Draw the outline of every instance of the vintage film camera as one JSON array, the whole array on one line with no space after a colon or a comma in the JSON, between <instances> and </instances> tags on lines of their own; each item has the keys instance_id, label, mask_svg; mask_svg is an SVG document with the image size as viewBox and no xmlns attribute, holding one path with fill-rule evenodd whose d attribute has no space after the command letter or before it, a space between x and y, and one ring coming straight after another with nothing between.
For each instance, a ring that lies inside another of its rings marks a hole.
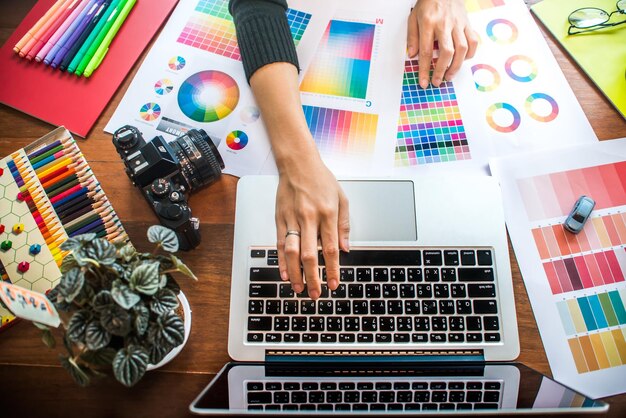
<instances>
[{"instance_id":1,"label":"vintage film camera","mask_svg":"<svg viewBox=\"0 0 626 418\"><path fill-rule=\"evenodd\" d=\"M180 249L188 250L196 247L200 242L199 220L191 216L191 210L187 203L186 194L212 183L220 177L224 164L219 152L205 131L193 129L169 143L161 136L157 136L147 143L136 127L127 125L116 130L113 136L113 142L126 167L125 171L135 186L139 188L156 213L162 225L175 231L178 237Z\"/></svg>"}]
</instances>

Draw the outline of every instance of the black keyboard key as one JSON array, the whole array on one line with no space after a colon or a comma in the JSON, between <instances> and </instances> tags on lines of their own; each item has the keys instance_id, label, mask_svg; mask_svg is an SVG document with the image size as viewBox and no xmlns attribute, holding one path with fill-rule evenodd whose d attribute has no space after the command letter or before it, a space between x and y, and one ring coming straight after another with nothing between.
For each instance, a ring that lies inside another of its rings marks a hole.
<instances>
[{"instance_id":1,"label":"black keyboard key","mask_svg":"<svg viewBox=\"0 0 626 418\"><path fill-rule=\"evenodd\" d=\"M316 410L316 405L312 404L302 404L304 405L300 405L300 410L304 411L307 410L312 411Z\"/></svg>"},{"instance_id":2,"label":"black keyboard key","mask_svg":"<svg viewBox=\"0 0 626 418\"><path fill-rule=\"evenodd\" d=\"M471 410L473 409L473 405L468 403L460 403L458 404L457 405L457 410Z\"/></svg>"},{"instance_id":3,"label":"black keyboard key","mask_svg":"<svg viewBox=\"0 0 626 418\"><path fill-rule=\"evenodd\" d=\"M249 306L248 313L251 314L262 314L264 310L264 301L262 300L250 300L249 302Z\"/></svg>"},{"instance_id":4,"label":"black keyboard key","mask_svg":"<svg viewBox=\"0 0 626 418\"><path fill-rule=\"evenodd\" d=\"M394 342L397 343L407 343L411 342L411 338L410 334L406 333L397 333L395 334L394 335Z\"/></svg>"},{"instance_id":5,"label":"black keyboard key","mask_svg":"<svg viewBox=\"0 0 626 418\"><path fill-rule=\"evenodd\" d=\"M447 386L446 383L447 382L431 382L430 385L430 389L433 390L445 390ZM438 401L436 402L440 402L442 401ZM434 398L433 401L435 402Z\"/></svg>"},{"instance_id":6,"label":"black keyboard key","mask_svg":"<svg viewBox=\"0 0 626 418\"><path fill-rule=\"evenodd\" d=\"M331 300L319 300L318 303L318 312L320 315L325 314L334 314L334 302Z\"/></svg>"},{"instance_id":7,"label":"black keyboard key","mask_svg":"<svg viewBox=\"0 0 626 418\"><path fill-rule=\"evenodd\" d=\"M357 272L356 279L357 282L370 282L372 279L371 272L371 268L356 268Z\"/></svg>"},{"instance_id":8,"label":"black keyboard key","mask_svg":"<svg viewBox=\"0 0 626 418\"><path fill-rule=\"evenodd\" d=\"M432 402L440 403L447 402L448 395L446 391L442 391L436 390L432 392L431 396Z\"/></svg>"},{"instance_id":9,"label":"black keyboard key","mask_svg":"<svg viewBox=\"0 0 626 418\"><path fill-rule=\"evenodd\" d=\"M439 300L439 313L442 314L454 314L455 312L455 305L454 301L450 300Z\"/></svg>"},{"instance_id":10,"label":"black keyboard key","mask_svg":"<svg viewBox=\"0 0 626 418\"><path fill-rule=\"evenodd\" d=\"M490 331L495 331L499 330L499 321L497 316L485 316L483 319L483 326L485 330Z\"/></svg>"},{"instance_id":11,"label":"black keyboard key","mask_svg":"<svg viewBox=\"0 0 626 418\"><path fill-rule=\"evenodd\" d=\"M426 404L422 404L422 410L438 410L438 406L437 404L429 403L424 403Z\"/></svg>"},{"instance_id":12,"label":"black keyboard key","mask_svg":"<svg viewBox=\"0 0 626 418\"><path fill-rule=\"evenodd\" d=\"M369 313L369 305L368 301L364 300L353 300L352 303L352 310L354 314L359 315L365 315ZM358 285L361 286L363 285Z\"/></svg>"},{"instance_id":13,"label":"black keyboard key","mask_svg":"<svg viewBox=\"0 0 626 418\"><path fill-rule=\"evenodd\" d=\"M263 334L261 333L248 333L247 336L247 341L250 342L263 342Z\"/></svg>"},{"instance_id":14,"label":"black keyboard key","mask_svg":"<svg viewBox=\"0 0 626 418\"><path fill-rule=\"evenodd\" d=\"M501 383L499 382L485 382L484 386L485 390L499 390L501 387Z\"/></svg>"},{"instance_id":15,"label":"black keyboard key","mask_svg":"<svg viewBox=\"0 0 626 418\"><path fill-rule=\"evenodd\" d=\"M331 404L321 404L317 405L317 410L320 411L332 411L334 410L334 406Z\"/></svg>"},{"instance_id":16,"label":"black keyboard key","mask_svg":"<svg viewBox=\"0 0 626 418\"><path fill-rule=\"evenodd\" d=\"M461 391L455 391L450 391L449 396L449 400L450 402L459 403L465 402L465 392Z\"/></svg>"},{"instance_id":17,"label":"black keyboard key","mask_svg":"<svg viewBox=\"0 0 626 418\"><path fill-rule=\"evenodd\" d=\"M445 265L450 266L458 266L459 264L459 255L457 250L445 250L444 253L444 261Z\"/></svg>"},{"instance_id":18,"label":"black keyboard key","mask_svg":"<svg viewBox=\"0 0 626 418\"><path fill-rule=\"evenodd\" d=\"M294 296L295 294L290 284L285 283L280 285L280 289L279 294L281 298L290 298Z\"/></svg>"},{"instance_id":19,"label":"black keyboard key","mask_svg":"<svg viewBox=\"0 0 626 418\"><path fill-rule=\"evenodd\" d=\"M454 283L453 285L452 283L450 287L451 291L451 296L454 298L464 298L467 296L466 289L466 285L464 284Z\"/></svg>"},{"instance_id":20,"label":"black keyboard key","mask_svg":"<svg viewBox=\"0 0 626 418\"><path fill-rule=\"evenodd\" d=\"M472 302L468 300L457 300L456 303L456 313L461 315L464 314L471 314L472 312Z\"/></svg>"},{"instance_id":21,"label":"black keyboard key","mask_svg":"<svg viewBox=\"0 0 626 418\"><path fill-rule=\"evenodd\" d=\"M302 335L302 342L305 343L317 343L319 339L319 335L318 334L306 333Z\"/></svg>"},{"instance_id":22,"label":"black keyboard key","mask_svg":"<svg viewBox=\"0 0 626 418\"><path fill-rule=\"evenodd\" d=\"M466 339L468 343L471 342L482 342L482 334L478 333L467 333L466 335Z\"/></svg>"},{"instance_id":23,"label":"black keyboard key","mask_svg":"<svg viewBox=\"0 0 626 418\"><path fill-rule=\"evenodd\" d=\"M383 298L397 298L398 296L398 284L392 283L394 284L383 284Z\"/></svg>"},{"instance_id":24,"label":"black keyboard key","mask_svg":"<svg viewBox=\"0 0 626 418\"><path fill-rule=\"evenodd\" d=\"M276 249L271 249L273 250L268 250L268 257L274 257L274 258L278 257L278 253Z\"/></svg>"},{"instance_id":25,"label":"black keyboard key","mask_svg":"<svg viewBox=\"0 0 626 418\"><path fill-rule=\"evenodd\" d=\"M396 320L396 326L398 331L412 331L412 326L413 322L411 317L397 317Z\"/></svg>"},{"instance_id":26,"label":"black keyboard key","mask_svg":"<svg viewBox=\"0 0 626 418\"><path fill-rule=\"evenodd\" d=\"M378 329L378 318L376 317L365 317L361 318L361 326L363 331L377 331Z\"/></svg>"},{"instance_id":27,"label":"black keyboard key","mask_svg":"<svg viewBox=\"0 0 626 418\"><path fill-rule=\"evenodd\" d=\"M398 315L403 314L403 302L399 300L388 300L387 303L387 312L392 315Z\"/></svg>"},{"instance_id":28,"label":"black keyboard key","mask_svg":"<svg viewBox=\"0 0 626 418\"><path fill-rule=\"evenodd\" d=\"M353 411L365 411L369 410L369 406L366 404L353 404L352 407Z\"/></svg>"},{"instance_id":29,"label":"black keyboard key","mask_svg":"<svg viewBox=\"0 0 626 418\"><path fill-rule=\"evenodd\" d=\"M390 280L393 282L404 282L406 279L406 270L403 268L391 268L390 271Z\"/></svg>"},{"instance_id":30,"label":"black keyboard key","mask_svg":"<svg viewBox=\"0 0 626 418\"><path fill-rule=\"evenodd\" d=\"M289 392L284 392L280 391L282 392L275 392L274 395L274 403L280 404L283 403L289 403L290 397L290 396Z\"/></svg>"},{"instance_id":31,"label":"black keyboard key","mask_svg":"<svg viewBox=\"0 0 626 418\"><path fill-rule=\"evenodd\" d=\"M287 334L284 334L284 342L287 343L296 343L300 342L300 334L289 333L285 333Z\"/></svg>"},{"instance_id":32,"label":"black keyboard key","mask_svg":"<svg viewBox=\"0 0 626 418\"><path fill-rule=\"evenodd\" d=\"M316 307L317 305L315 301L309 300L304 300L300 301L300 313L304 315L312 315L316 314Z\"/></svg>"},{"instance_id":33,"label":"black keyboard key","mask_svg":"<svg viewBox=\"0 0 626 418\"><path fill-rule=\"evenodd\" d=\"M356 388L357 386L357 389L362 391L367 390L373 390L374 388L374 384L370 382L358 382Z\"/></svg>"},{"instance_id":34,"label":"black keyboard key","mask_svg":"<svg viewBox=\"0 0 626 418\"><path fill-rule=\"evenodd\" d=\"M327 331L342 331L342 324L343 322L341 317L333 316L326 318L326 327Z\"/></svg>"},{"instance_id":35,"label":"black keyboard key","mask_svg":"<svg viewBox=\"0 0 626 418\"><path fill-rule=\"evenodd\" d=\"M500 334L498 333L485 333L484 336L485 341L488 342L499 342L500 340Z\"/></svg>"},{"instance_id":36,"label":"black keyboard key","mask_svg":"<svg viewBox=\"0 0 626 418\"><path fill-rule=\"evenodd\" d=\"M286 300L284 301L283 302L283 314L297 314L298 312L298 301L296 300Z\"/></svg>"},{"instance_id":37,"label":"black keyboard key","mask_svg":"<svg viewBox=\"0 0 626 418\"><path fill-rule=\"evenodd\" d=\"M278 259L276 258L267 258L267 265L270 266L278 266Z\"/></svg>"},{"instance_id":38,"label":"black keyboard key","mask_svg":"<svg viewBox=\"0 0 626 418\"><path fill-rule=\"evenodd\" d=\"M316 382L307 382L302 384L302 390L307 391L314 391L319 390L319 384Z\"/></svg>"},{"instance_id":39,"label":"black keyboard key","mask_svg":"<svg viewBox=\"0 0 626 418\"><path fill-rule=\"evenodd\" d=\"M265 341L269 343L278 343L282 341L282 334L278 333L269 333L265 335Z\"/></svg>"},{"instance_id":40,"label":"black keyboard key","mask_svg":"<svg viewBox=\"0 0 626 418\"><path fill-rule=\"evenodd\" d=\"M254 258L264 258L266 254L265 250L261 249L252 249L251 252L251 257Z\"/></svg>"},{"instance_id":41,"label":"black keyboard key","mask_svg":"<svg viewBox=\"0 0 626 418\"><path fill-rule=\"evenodd\" d=\"M347 317L345 318L344 319L344 331L356 332L360 331L360 318L356 317Z\"/></svg>"},{"instance_id":42,"label":"black keyboard key","mask_svg":"<svg viewBox=\"0 0 626 418\"><path fill-rule=\"evenodd\" d=\"M269 281L274 282L281 282L280 273L278 268L274 268L262 267L258 268L256 267L250 269L250 282L265 282Z\"/></svg>"},{"instance_id":43,"label":"black keyboard key","mask_svg":"<svg viewBox=\"0 0 626 418\"><path fill-rule=\"evenodd\" d=\"M457 272L458 276L458 280L462 282L481 282L494 281L494 273L492 268L479 268L463 267L459 267Z\"/></svg>"},{"instance_id":44,"label":"black keyboard key","mask_svg":"<svg viewBox=\"0 0 626 418\"><path fill-rule=\"evenodd\" d=\"M256 317L250 316L252 317L248 317L248 331L272 331L272 317Z\"/></svg>"},{"instance_id":45,"label":"black keyboard key","mask_svg":"<svg viewBox=\"0 0 626 418\"><path fill-rule=\"evenodd\" d=\"M481 317L468 317L466 321L467 325L467 329L470 331L478 331L482 330L482 321Z\"/></svg>"},{"instance_id":46,"label":"black keyboard key","mask_svg":"<svg viewBox=\"0 0 626 418\"><path fill-rule=\"evenodd\" d=\"M386 405L382 404L369 404L371 412L372 411L385 411L386 409Z\"/></svg>"},{"instance_id":47,"label":"black keyboard key","mask_svg":"<svg viewBox=\"0 0 626 418\"><path fill-rule=\"evenodd\" d=\"M482 382L467 382L466 386L467 390L482 390L483 387Z\"/></svg>"},{"instance_id":48,"label":"black keyboard key","mask_svg":"<svg viewBox=\"0 0 626 418\"><path fill-rule=\"evenodd\" d=\"M308 330L307 329L307 327L308 321L306 317L292 317L291 320L291 330L294 331L299 331L299 332Z\"/></svg>"},{"instance_id":49,"label":"black keyboard key","mask_svg":"<svg viewBox=\"0 0 626 418\"><path fill-rule=\"evenodd\" d=\"M477 410L499 409L499 405L496 403L479 403L474 405L474 409Z\"/></svg>"},{"instance_id":50,"label":"black keyboard key","mask_svg":"<svg viewBox=\"0 0 626 418\"><path fill-rule=\"evenodd\" d=\"M424 343L428 342L428 334L424 333L413 333L411 336L413 344L414 343Z\"/></svg>"},{"instance_id":51,"label":"black keyboard key","mask_svg":"<svg viewBox=\"0 0 626 418\"><path fill-rule=\"evenodd\" d=\"M413 382L412 385L412 389L418 391L428 390L429 386L428 382ZM428 402L430 398L429 399L429 392L424 392L428 395L425 399L417 400L415 401L417 402Z\"/></svg>"},{"instance_id":52,"label":"black keyboard key","mask_svg":"<svg viewBox=\"0 0 626 418\"><path fill-rule=\"evenodd\" d=\"M386 403L396 402L395 401L395 392L391 391L383 391L379 392L379 402Z\"/></svg>"},{"instance_id":53,"label":"black keyboard key","mask_svg":"<svg viewBox=\"0 0 626 418\"><path fill-rule=\"evenodd\" d=\"M415 317L414 320L414 330L417 331L429 331L430 329L430 318L428 317Z\"/></svg>"},{"instance_id":54,"label":"black keyboard key","mask_svg":"<svg viewBox=\"0 0 626 418\"><path fill-rule=\"evenodd\" d=\"M297 391L295 392L291 392L291 403L296 403L300 404L308 402L307 401L307 392L301 391ZM309 389L304 389L304 386L302 390L307 390ZM303 383L303 386L306 385L306 383Z\"/></svg>"},{"instance_id":55,"label":"black keyboard key","mask_svg":"<svg viewBox=\"0 0 626 418\"><path fill-rule=\"evenodd\" d=\"M393 340L393 335L389 333L377 333L375 338L377 343L391 343Z\"/></svg>"},{"instance_id":56,"label":"black keyboard key","mask_svg":"<svg viewBox=\"0 0 626 418\"><path fill-rule=\"evenodd\" d=\"M435 343L442 343L446 342L447 339L447 335L444 333L433 333L431 334L430 335L430 342Z\"/></svg>"},{"instance_id":57,"label":"black keyboard key","mask_svg":"<svg viewBox=\"0 0 626 418\"><path fill-rule=\"evenodd\" d=\"M296 382L287 382L285 383L284 384L284 390L291 391L300 390L300 383Z\"/></svg>"},{"instance_id":58,"label":"black keyboard key","mask_svg":"<svg viewBox=\"0 0 626 418\"><path fill-rule=\"evenodd\" d=\"M449 333L448 336L448 341L452 343L460 342L464 342L464 334L462 333Z\"/></svg>"},{"instance_id":59,"label":"black keyboard key","mask_svg":"<svg viewBox=\"0 0 626 418\"><path fill-rule=\"evenodd\" d=\"M406 300L408 301L404 301L404 313L408 315L416 315L420 313L420 301L416 300Z\"/></svg>"},{"instance_id":60,"label":"black keyboard key","mask_svg":"<svg viewBox=\"0 0 626 418\"><path fill-rule=\"evenodd\" d=\"M424 268L424 280L427 282L438 282L440 279L440 272L439 268Z\"/></svg>"},{"instance_id":61,"label":"black keyboard key","mask_svg":"<svg viewBox=\"0 0 626 418\"><path fill-rule=\"evenodd\" d=\"M423 272L421 268L408 268L407 271L407 280L410 282L419 282L423 281Z\"/></svg>"},{"instance_id":62,"label":"black keyboard key","mask_svg":"<svg viewBox=\"0 0 626 418\"><path fill-rule=\"evenodd\" d=\"M300 298L309 298L308 292L308 288L306 287L304 287L303 291L297 294L297 297Z\"/></svg>"},{"instance_id":63,"label":"black keyboard key","mask_svg":"<svg viewBox=\"0 0 626 418\"><path fill-rule=\"evenodd\" d=\"M348 300L339 300L335 302L335 310L336 314L341 315L347 315L351 314L351 302Z\"/></svg>"},{"instance_id":64,"label":"black keyboard key","mask_svg":"<svg viewBox=\"0 0 626 418\"><path fill-rule=\"evenodd\" d=\"M358 334L357 337L357 341L360 343L369 343L373 342L374 338L373 334Z\"/></svg>"},{"instance_id":65,"label":"black keyboard key","mask_svg":"<svg viewBox=\"0 0 626 418\"><path fill-rule=\"evenodd\" d=\"M422 303L422 313L425 315L433 315L438 313L437 306L437 301L433 300L423 300Z\"/></svg>"},{"instance_id":66,"label":"black keyboard key","mask_svg":"<svg viewBox=\"0 0 626 418\"><path fill-rule=\"evenodd\" d=\"M350 299L356 299L363 298L363 285L361 284L349 284L348 287L348 295Z\"/></svg>"},{"instance_id":67,"label":"black keyboard key","mask_svg":"<svg viewBox=\"0 0 626 418\"><path fill-rule=\"evenodd\" d=\"M343 393L339 391L331 391L326 393L326 402L333 403L339 403L343 402Z\"/></svg>"},{"instance_id":68,"label":"black keyboard key","mask_svg":"<svg viewBox=\"0 0 626 418\"><path fill-rule=\"evenodd\" d=\"M395 331L395 318L393 317L381 317L379 320L379 330L382 331Z\"/></svg>"},{"instance_id":69,"label":"black keyboard key","mask_svg":"<svg viewBox=\"0 0 626 418\"><path fill-rule=\"evenodd\" d=\"M389 273L387 268L373 268L374 272L373 279L376 282L385 282L389 281Z\"/></svg>"},{"instance_id":70,"label":"black keyboard key","mask_svg":"<svg viewBox=\"0 0 626 418\"><path fill-rule=\"evenodd\" d=\"M347 294L347 289L346 284L342 283L340 283L338 287L334 290L331 291L331 297L334 299L346 298Z\"/></svg>"},{"instance_id":71,"label":"black keyboard key","mask_svg":"<svg viewBox=\"0 0 626 418\"><path fill-rule=\"evenodd\" d=\"M385 302L381 300L375 300L369 302L370 306L370 313L373 315L383 315L386 313Z\"/></svg>"},{"instance_id":72,"label":"black keyboard key","mask_svg":"<svg viewBox=\"0 0 626 418\"><path fill-rule=\"evenodd\" d=\"M324 331L325 326L325 322L324 317L316 316L314 317L309 317L309 330L312 331Z\"/></svg>"},{"instance_id":73,"label":"black keyboard key","mask_svg":"<svg viewBox=\"0 0 626 418\"><path fill-rule=\"evenodd\" d=\"M495 284L468 284L468 296L471 298L491 298L495 297Z\"/></svg>"},{"instance_id":74,"label":"black keyboard key","mask_svg":"<svg viewBox=\"0 0 626 418\"><path fill-rule=\"evenodd\" d=\"M420 251L412 249L410 250L352 250L348 253L344 252L340 252L340 266L382 266L386 265L397 266L421 266L421 260Z\"/></svg>"},{"instance_id":75,"label":"black keyboard key","mask_svg":"<svg viewBox=\"0 0 626 418\"><path fill-rule=\"evenodd\" d=\"M414 299L415 297L415 288L413 284L409 284L403 283L404 284L400 284L400 298L407 299Z\"/></svg>"},{"instance_id":76,"label":"black keyboard key","mask_svg":"<svg viewBox=\"0 0 626 418\"><path fill-rule=\"evenodd\" d=\"M247 390L250 391L262 391L264 390L264 386L262 382L248 382L247 385Z\"/></svg>"},{"instance_id":77,"label":"black keyboard key","mask_svg":"<svg viewBox=\"0 0 626 418\"><path fill-rule=\"evenodd\" d=\"M409 391L401 390L396 393L396 402L405 403L407 403L412 402L413 394L413 393Z\"/></svg>"},{"instance_id":78,"label":"black keyboard key","mask_svg":"<svg viewBox=\"0 0 626 418\"><path fill-rule=\"evenodd\" d=\"M456 317L450 317L449 322L449 329L452 331L464 331L465 329L465 318L463 317L458 317L454 316Z\"/></svg>"},{"instance_id":79,"label":"black keyboard key","mask_svg":"<svg viewBox=\"0 0 626 418\"><path fill-rule=\"evenodd\" d=\"M387 406L387 410L390 411L402 411L403 409L403 405L401 404L388 404Z\"/></svg>"},{"instance_id":80,"label":"black keyboard key","mask_svg":"<svg viewBox=\"0 0 626 418\"><path fill-rule=\"evenodd\" d=\"M471 391L471 390L467 392L466 397L466 401L469 402L475 403L483 401L482 400L482 392L480 391Z\"/></svg>"},{"instance_id":81,"label":"black keyboard key","mask_svg":"<svg viewBox=\"0 0 626 418\"><path fill-rule=\"evenodd\" d=\"M323 333L321 335L320 341L323 343L333 343L337 342L337 334Z\"/></svg>"},{"instance_id":82,"label":"black keyboard key","mask_svg":"<svg viewBox=\"0 0 626 418\"><path fill-rule=\"evenodd\" d=\"M393 386L394 390L410 390L411 388L411 386L409 382L394 382Z\"/></svg>"},{"instance_id":83,"label":"black keyboard key","mask_svg":"<svg viewBox=\"0 0 626 418\"><path fill-rule=\"evenodd\" d=\"M483 395L483 401L486 402L499 402L500 394L498 391L485 391Z\"/></svg>"},{"instance_id":84,"label":"black keyboard key","mask_svg":"<svg viewBox=\"0 0 626 418\"><path fill-rule=\"evenodd\" d=\"M274 330L277 331L288 331L290 326L290 319L289 317L285 317L279 316L281 317L274 317Z\"/></svg>"},{"instance_id":85,"label":"black keyboard key","mask_svg":"<svg viewBox=\"0 0 626 418\"><path fill-rule=\"evenodd\" d=\"M322 382L320 385L320 389L324 391L329 391L338 389L337 388L337 383L333 382Z\"/></svg>"},{"instance_id":86,"label":"black keyboard key","mask_svg":"<svg viewBox=\"0 0 626 418\"><path fill-rule=\"evenodd\" d=\"M348 404L336 404L335 407L335 411L349 411L351 410L351 406Z\"/></svg>"},{"instance_id":87,"label":"black keyboard key","mask_svg":"<svg viewBox=\"0 0 626 418\"><path fill-rule=\"evenodd\" d=\"M416 289L417 297L420 298L431 298L432 296L432 285L430 284L418 284L416 285Z\"/></svg>"},{"instance_id":88,"label":"black keyboard key","mask_svg":"<svg viewBox=\"0 0 626 418\"><path fill-rule=\"evenodd\" d=\"M408 411L417 411L421 410L421 405L419 404L411 403L405 405L405 410Z\"/></svg>"},{"instance_id":89,"label":"black keyboard key","mask_svg":"<svg viewBox=\"0 0 626 418\"><path fill-rule=\"evenodd\" d=\"M453 410L455 409L455 405L451 403L443 403L439 405L439 410Z\"/></svg>"},{"instance_id":90,"label":"black keyboard key","mask_svg":"<svg viewBox=\"0 0 626 418\"><path fill-rule=\"evenodd\" d=\"M339 385L339 389L344 391L347 390L354 390L356 386L355 383L351 382L340 382Z\"/></svg>"},{"instance_id":91,"label":"black keyboard key","mask_svg":"<svg viewBox=\"0 0 626 418\"><path fill-rule=\"evenodd\" d=\"M447 331L448 327L447 318L445 317L436 316L431 318L431 329L434 331ZM381 320L382 322L382 317Z\"/></svg>"},{"instance_id":92,"label":"black keyboard key","mask_svg":"<svg viewBox=\"0 0 626 418\"><path fill-rule=\"evenodd\" d=\"M437 298L449 298L449 284L437 283L433 285L434 297Z\"/></svg>"},{"instance_id":93,"label":"black keyboard key","mask_svg":"<svg viewBox=\"0 0 626 418\"><path fill-rule=\"evenodd\" d=\"M471 266L476 265L476 258L474 250L461 250L461 265L466 266Z\"/></svg>"},{"instance_id":94,"label":"black keyboard key","mask_svg":"<svg viewBox=\"0 0 626 418\"><path fill-rule=\"evenodd\" d=\"M448 385L448 389L451 390L463 390L465 387L465 383L463 382L449 382Z\"/></svg>"},{"instance_id":95,"label":"black keyboard key","mask_svg":"<svg viewBox=\"0 0 626 418\"><path fill-rule=\"evenodd\" d=\"M456 269L452 268L442 268L441 271L441 281L446 282L455 282L457 279L456 273Z\"/></svg>"},{"instance_id":96,"label":"black keyboard key","mask_svg":"<svg viewBox=\"0 0 626 418\"><path fill-rule=\"evenodd\" d=\"M340 282L353 282L354 280L354 268L340 268Z\"/></svg>"},{"instance_id":97,"label":"black keyboard key","mask_svg":"<svg viewBox=\"0 0 626 418\"><path fill-rule=\"evenodd\" d=\"M279 300L268 300L267 302L266 300L265 310L267 314L280 314L281 312L281 301Z\"/></svg>"},{"instance_id":98,"label":"black keyboard key","mask_svg":"<svg viewBox=\"0 0 626 418\"><path fill-rule=\"evenodd\" d=\"M440 266L443 264L442 261L442 254L441 250L424 250L423 253L424 265L427 266Z\"/></svg>"},{"instance_id":99,"label":"black keyboard key","mask_svg":"<svg viewBox=\"0 0 626 418\"><path fill-rule=\"evenodd\" d=\"M473 303L474 309L474 313L481 314L494 314L498 312L497 308L497 304L496 300L474 300Z\"/></svg>"},{"instance_id":100,"label":"black keyboard key","mask_svg":"<svg viewBox=\"0 0 626 418\"><path fill-rule=\"evenodd\" d=\"M348 391L344 392L344 402L349 403L353 403L360 402L360 392L356 391Z\"/></svg>"},{"instance_id":101,"label":"black keyboard key","mask_svg":"<svg viewBox=\"0 0 626 418\"><path fill-rule=\"evenodd\" d=\"M248 392L247 395L247 400L248 404L268 404L272 402L272 394L269 392Z\"/></svg>"},{"instance_id":102,"label":"black keyboard key","mask_svg":"<svg viewBox=\"0 0 626 418\"><path fill-rule=\"evenodd\" d=\"M355 334L349 334L341 333L343 334L339 334L339 342L342 343L352 343L356 341L356 339Z\"/></svg>"},{"instance_id":103,"label":"black keyboard key","mask_svg":"<svg viewBox=\"0 0 626 418\"><path fill-rule=\"evenodd\" d=\"M365 297L368 299L376 299L381 297L381 285L379 284L369 283L365 285Z\"/></svg>"},{"instance_id":104,"label":"black keyboard key","mask_svg":"<svg viewBox=\"0 0 626 418\"><path fill-rule=\"evenodd\" d=\"M477 255L478 265L492 265L493 263L491 250L477 250Z\"/></svg>"},{"instance_id":105,"label":"black keyboard key","mask_svg":"<svg viewBox=\"0 0 626 418\"><path fill-rule=\"evenodd\" d=\"M277 284L267 284L251 283L249 286L249 297L273 298L277 296Z\"/></svg>"}]
</instances>

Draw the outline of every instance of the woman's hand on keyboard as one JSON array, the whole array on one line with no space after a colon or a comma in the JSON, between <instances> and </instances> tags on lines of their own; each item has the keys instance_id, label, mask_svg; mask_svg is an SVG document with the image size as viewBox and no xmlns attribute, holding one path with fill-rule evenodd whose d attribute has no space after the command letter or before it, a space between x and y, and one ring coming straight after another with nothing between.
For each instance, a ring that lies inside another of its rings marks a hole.
<instances>
[{"instance_id":1,"label":"woman's hand on keyboard","mask_svg":"<svg viewBox=\"0 0 626 418\"><path fill-rule=\"evenodd\" d=\"M336 289L339 284L339 250L349 251L349 227L348 200L332 173L327 169L315 150L307 158L301 159L295 164L283 164L279 180L276 204L277 245L280 272L282 280L290 280L295 293L304 291L304 282L301 267L303 267L308 294L313 299L317 299L321 294L321 284L318 265L318 239L320 240L325 262L327 283L330 290Z\"/></svg>"}]
</instances>

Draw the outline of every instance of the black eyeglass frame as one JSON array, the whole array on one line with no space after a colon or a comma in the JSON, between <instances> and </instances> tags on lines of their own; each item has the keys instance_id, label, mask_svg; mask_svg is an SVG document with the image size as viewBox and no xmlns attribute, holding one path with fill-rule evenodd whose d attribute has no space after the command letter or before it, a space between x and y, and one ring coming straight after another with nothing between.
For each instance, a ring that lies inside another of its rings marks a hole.
<instances>
[{"instance_id":1,"label":"black eyeglass frame","mask_svg":"<svg viewBox=\"0 0 626 418\"><path fill-rule=\"evenodd\" d=\"M581 33L589 32L608 27L612 27L617 26L622 24L626 24L626 20L620 21L621 22L607 23L615 13L623 14L626 15L626 9L620 9L618 5L622 1L618 0L616 4L616 10L610 13L609 13L602 9L594 7L585 7L577 9L571 12L568 17L568 21L570 25L568 29L568 35L575 35ZM585 28L579 28L573 24L570 18L574 13L581 11L582 10L598 10L607 14L607 18L605 22L596 24ZM573 32L573 29L580 29L576 32Z\"/></svg>"}]
</instances>

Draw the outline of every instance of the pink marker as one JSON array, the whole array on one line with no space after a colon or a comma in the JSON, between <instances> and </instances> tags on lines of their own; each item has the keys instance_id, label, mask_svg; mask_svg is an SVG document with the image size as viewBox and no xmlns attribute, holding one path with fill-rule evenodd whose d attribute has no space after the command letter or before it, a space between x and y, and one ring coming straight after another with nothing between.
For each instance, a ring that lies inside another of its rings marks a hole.
<instances>
[{"instance_id":1,"label":"pink marker","mask_svg":"<svg viewBox=\"0 0 626 418\"><path fill-rule=\"evenodd\" d=\"M57 30L39 52L34 59L38 62L41 62L48 53L63 35L67 29L81 12L85 8L89 2L88 0L75 0L68 8L68 10L74 9Z\"/></svg>"}]
</instances>

